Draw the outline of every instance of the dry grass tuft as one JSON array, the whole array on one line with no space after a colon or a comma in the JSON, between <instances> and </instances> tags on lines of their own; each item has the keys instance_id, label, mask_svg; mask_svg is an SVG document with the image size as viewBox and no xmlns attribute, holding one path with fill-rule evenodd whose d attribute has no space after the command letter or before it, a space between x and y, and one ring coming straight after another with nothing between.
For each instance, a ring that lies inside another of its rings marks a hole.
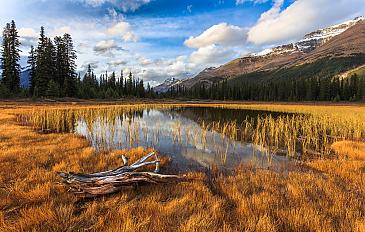
<instances>
[{"instance_id":1,"label":"dry grass tuft","mask_svg":"<svg viewBox=\"0 0 365 232\"><path fill-rule=\"evenodd\" d=\"M364 158L365 148L364 143L344 142L335 143L332 148L341 159L322 159L294 164L293 168L280 172L256 169L242 165L231 175L224 175L218 172L208 174L195 172L188 173L189 181L170 185L142 186L132 189L127 189L121 193L88 201L81 201L70 194L59 183L56 171L92 172L115 168L123 163L119 156L126 153L133 160L148 152L142 148L126 151L96 152L84 138L70 134L38 134L29 127L23 126L16 122L14 114L29 112L34 106L17 106L4 105L0 115L0 231L172 231L365 231L365 162ZM359 107L337 107L339 112L343 112L342 117L348 117L348 112L362 112ZM290 109L289 105L272 107L272 109ZM322 108L315 106L315 110L329 110L326 106ZM44 109L55 106L42 105ZM167 163L169 159L164 159L163 166ZM310 106L303 106L305 112Z\"/></svg>"},{"instance_id":2,"label":"dry grass tuft","mask_svg":"<svg viewBox=\"0 0 365 232\"><path fill-rule=\"evenodd\" d=\"M335 143L332 146L332 148L336 153L339 157L343 158L347 158L355 160L365 160L365 143L348 141L343 141Z\"/></svg>"}]
</instances>

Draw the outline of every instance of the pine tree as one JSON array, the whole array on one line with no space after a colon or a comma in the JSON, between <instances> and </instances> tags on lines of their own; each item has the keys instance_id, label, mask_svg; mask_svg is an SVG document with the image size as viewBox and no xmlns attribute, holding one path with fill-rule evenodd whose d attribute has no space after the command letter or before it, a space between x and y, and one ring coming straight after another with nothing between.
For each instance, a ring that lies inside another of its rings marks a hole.
<instances>
[{"instance_id":1,"label":"pine tree","mask_svg":"<svg viewBox=\"0 0 365 232\"><path fill-rule=\"evenodd\" d=\"M55 63L56 71L54 78L54 80L63 90L64 88L65 78L67 75L67 66L65 54L66 53L66 49L63 38L59 36L56 36L54 40L56 55Z\"/></svg>"},{"instance_id":2,"label":"pine tree","mask_svg":"<svg viewBox=\"0 0 365 232\"><path fill-rule=\"evenodd\" d=\"M116 89L116 77L115 72L113 72L110 77L108 81L108 87L114 90Z\"/></svg>"},{"instance_id":3,"label":"pine tree","mask_svg":"<svg viewBox=\"0 0 365 232\"><path fill-rule=\"evenodd\" d=\"M48 38L46 38L44 30L44 27L41 27L40 36L38 41L38 45L36 51L36 59L35 78L36 82L35 85L37 88L37 95L35 96L46 96L46 92L48 88L48 83L50 79L49 79L47 67L48 65L46 58L46 49L48 42Z\"/></svg>"},{"instance_id":4,"label":"pine tree","mask_svg":"<svg viewBox=\"0 0 365 232\"><path fill-rule=\"evenodd\" d=\"M123 70L121 70L121 74L118 82L118 92L120 97L123 96L124 92L124 83Z\"/></svg>"},{"instance_id":5,"label":"pine tree","mask_svg":"<svg viewBox=\"0 0 365 232\"><path fill-rule=\"evenodd\" d=\"M140 80L138 84L137 96L141 98L144 98L145 96L145 91L144 84L143 80Z\"/></svg>"},{"instance_id":6,"label":"pine tree","mask_svg":"<svg viewBox=\"0 0 365 232\"><path fill-rule=\"evenodd\" d=\"M127 86L127 93L129 96L133 95L133 81L134 83L133 78L132 72L130 72L129 75Z\"/></svg>"},{"instance_id":7,"label":"pine tree","mask_svg":"<svg viewBox=\"0 0 365 232\"><path fill-rule=\"evenodd\" d=\"M54 44L50 38L48 38L47 41L45 49L44 57L47 65L45 67L47 77L48 81L52 80L56 82L56 79L55 79L57 71L56 62L56 56L57 56Z\"/></svg>"},{"instance_id":8,"label":"pine tree","mask_svg":"<svg viewBox=\"0 0 365 232\"><path fill-rule=\"evenodd\" d=\"M6 87L13 93L18 93L20 89L20 67L19 63L20 59L20 52L21 52L19 48L20 44L18 32L16 26L14 19L10 24L7 24L5 28L3 33L2 56L1 61L3 68L2 81Z\"/></svg>"},{"instance_id":9,"label":"pine tree","mask_svg":"<svg viewBox=\"0 0 365 232\"><path fill-rule=\"evenodd\" d=\"M36 85L35 73L36 65L36 60L35 51L33 46L31 46L31 49L28 58L28 63L30 66L30 93L33 97L34 93L34 89Z\"/></svg>"},{"instance_id":10,"label":"pine tree","mask_svg":"<svg viewBox=\"0 0 365 232\"><path fill-rule=\"evenodd\" d=\"M11 64L12 82L12 86L10 89L11 91L18 92L20 89L20 72L21 68L19 63L20 59L20 52L21 52L19 48L20 44L18 32L16 26L14 19L11 23L10 32L10 46Z\"/></svg>"},{"instance_id":11,"label":"pine tree","mask_svg":"<svg viewBox=\"0 0 365 232\"><path fill-rule=\"evenodd\" d=\"M1 80L3 85L9 90L9 86L11 85L11 73L10 64L11 60L10 55L10 45L9 47L10 41L10 24L8 23L4 29L2 38L1 59L1 65L3 69L2 74L2 78Z\"/></svg>"},{"instance_id":12,"label":"pine tree","mask_svg":"<svg viewBox=\"0 0 365 232\"><path fill-rule=\"evenodd\" d=\"M64 82L64 89L65 95L69 97L73 97L76 96L77 92L77 88L76 84L77 84L76 63L77 56L76 53L71 36L68 34L64 34L63 38L63 42L65 46L65 55L64 53L65 59L65 66L66 74Z\"/></svg>"},{"instance_id":13,"label":"pine tree","mask_svg":"<svg viewBox=\"0 0 365 232\"><path fill-rule=\"evenodd\" d=\"M48 84L48 86L47 90L46 95L52 97L59 97L60 95L60 87L54 80L50 80Z\"/></svg>"}]
</instances>

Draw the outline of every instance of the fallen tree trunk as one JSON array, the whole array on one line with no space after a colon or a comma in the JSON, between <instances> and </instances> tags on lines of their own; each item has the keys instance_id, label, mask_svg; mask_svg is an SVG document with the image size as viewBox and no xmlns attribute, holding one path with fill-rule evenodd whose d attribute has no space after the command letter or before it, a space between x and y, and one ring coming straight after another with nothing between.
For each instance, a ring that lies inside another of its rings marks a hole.
<instances>
[{"instance_id":1,"label":"fallen tree trunk","mask_svg":"<svg viewBox=\"0 0 365 232\"><path fill-rule=\"evenodd\" d=\"M114 193L121 191L124 187L131 186L138 184L153 183L151 184L165 183L173 181L181 180L183 177L175 175L168 175L158 174L160 162L156 154L152 152L131 165L128 165L128 158L122 155L124 165L116 169L108 171L89 174L75 173L66 173L62 172L58 174L63 178L64 184L69 187L69 190L77 195L85 197L94 197ZM155 172L136 172L136 170L147 165L155 165ZM155 161L146 161L153 156L155 157Z\"/></svg>"}]
</instances>

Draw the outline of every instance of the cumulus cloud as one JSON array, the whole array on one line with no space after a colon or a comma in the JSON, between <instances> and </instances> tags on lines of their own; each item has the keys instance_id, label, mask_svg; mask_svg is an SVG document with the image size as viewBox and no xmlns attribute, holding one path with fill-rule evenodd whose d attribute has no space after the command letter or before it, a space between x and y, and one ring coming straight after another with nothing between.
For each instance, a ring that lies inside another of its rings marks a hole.
<instances>
[{"instance_id":1,"label":"cumulus cloud","mask_svg":"<svg viewBox=\"0 0 365 232\"><path fill-rule=\"evenodd\" d=\"M63 27L56 28L50 33L52 37L59 36L61 36L65 34L71 34L71 30L72 31L70 27L68 26L61 26Z\"/></svg>"},{"instance_id":2,"label":"cumulus cloud","mask_svg":"<svg viewBox=\"0 0 365 232\"><path fill-rule=\"evenodd\" d=\"M88 68L89 64L93 70L97 69L99 66L99 61L88 61L90 62L86 62L81 65L81 70L82 70L86 72Z\"/></svg>"},{"instance_id":3,"label":"cumulus cloud","mask_svg":"<svg viewBox=\"0 0 365 232\"><path fill-rule=\"evenodd\" d=\"M124 21L122 21L118 23L109 28L107 31L108 34L117 36L121 36L124 41L127 42L132 42L130 41L136 42L138 41L138 37L137 36L131 29L131 27L129 23Z\"/></svg>"},{"instance_id":4,"label":"cumulus cloud","mask_svg":"<svg viewBox=\"0 0 365 232\"><path fill-rule=\"evenodd\" d=\"M235 52L229 49L228 49L214 45L208 45L210 46L203 47L192 53L190 57L190 62L191 62L197 65L205 64L208 65L213 65L222 63L227 61L233 57L235 53Z\"/></svg>"},{"instance_id":5,"label":"cumulus cloud","mask_svg":"<svg viewBox=\"0 0 365 232\"><path fill-rule=\"evenodd\" d=\"M119 50L124 50L123 48L119 47L117 43L113 40L102 40L95 45L94 50L96 53L100 54L107 53L111 53L112 51Z\"/></svg>"},{"instance_id":6,"label":"cumulus cloud","mask_svg":"<svg viewBox=\"0 0 365 232\"><path fill-rule=\"evenodd\" d=\"M20 37L29 38L36 38L38 37L38 33L32 28L20 28L19 30L18 28L18 33Z\"/></svg>"},{"instance_id":7,"label":"cumulus cloud","mask_svg":"<svg viewBox=\"0 0 365 232\"><path fill-rule=\"evenodd\" d=\"M22 46L29 47L29 46L37 44L38 37L38 33L32 28L19 28L18 31L18 33L20 37L20 41L22 45Z\"/></svg>"},{"instance_id":8,"label":"cumulus cloud","mask_svg":"<svg viewBox=\"0 0 365 232\"><path fill-rule=\"evenodd\" d=\"M143 5L147 4L151 2L151 0L73 0L76 1L80 1L93 7L98 7L105 3L109 3L123 11L124 13L129 12L133 12L140 8Z\"/></svg>"},{"instance_id":9,"label":"cumulus cloud","mask_svg":"<svg viewBox=\"0 0 365 232\"><path fill-rule=\"evenodd\" d=\"M300 38L307 33L316 29L330 25L344 20L351 16L363 15L365 11L365 4L363 4L363 0L336 0L336 3L332 0L297 0L284 10L281 10L283 0L276 0L272 8L268 11L262 14L256 25L251 28L248 33L248 41L257 44L268 44L277 43Z\"/></svg>"},{"instance_id":10,"label":"cumulus cloud","mask_svg":"<svg viewBox=\"0 0 365 232\"><path fill-rule=\"evenodd\" d=\"M243 45L246 41L247 34L247 30L243 28L225 23L221 23L211 27L205 31L200 35L196 37L191 37L184 42L185 45L192 48L200 48L215 44L225 46L236 46Z\"/></svg>"},{"instance_id":11,"label":"cumulus cloud","mask_svg":"<svg viewBox=\"0 0 365 232\"><path fill-rule=\"evenodd\" d=\"M108 69L109 70L115 70L115 69L125 65L129 62L126 61L121 59L116 59L118 60L113 60L107 63Z\"/></svg>"},{"instance_id":12,"label":"cumulus cloud","mask_svg":"<svg viewBox=\"0 0 365 232\"><path fill-rule=\"evenodd\" d=\"M146 66L151 65L155 63L157 63L152 60L147 58L146 58L142 56L137 58L138 62L141 66Z\"/></svg>"}]
</instances>

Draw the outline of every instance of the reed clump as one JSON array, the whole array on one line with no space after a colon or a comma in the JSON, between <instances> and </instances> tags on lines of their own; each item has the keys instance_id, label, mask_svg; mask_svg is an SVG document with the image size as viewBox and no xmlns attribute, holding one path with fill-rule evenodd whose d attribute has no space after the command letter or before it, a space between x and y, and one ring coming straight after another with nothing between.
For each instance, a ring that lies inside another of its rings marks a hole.
<instances>
[{"instance_id":1,"label":"reed clump","mask_svg":"<svg viewBox=\"0 0 365 232\"><path fill-rule=\"evenodd\" d=\"M292 113L284 116L272 117L271 113L253 118L246 118L240 125L235 121L223 122L219 121L207 122L203 120L199 121L202 131L198 134L187 125L177 122L171 136L176 143L181 143L183 139L182 132L191 133L185 135L187 141L192 141L196 144L201 142L204 146L207 142L207 131L217 131L230 139L253 143L268 149L270 154L279 151L291 157L308 159L322 157L331 157L331 145L336 142L345 140L356 141L364 141L365 135L365 118L357 108L352 112L343 112L344 109L339 109L340 113L334 109L300 106L280 106L275 105L271 107L259 105L228 105L194 105L194 107L215 107L228 108L265 110ZM105 143L109 140L114 140L116 122L127 119L129 123L126 138L131 145L139 142L139 134L147 131L134 122L133 118L143 114L144 109L170 109L174 110L193 105L185 104L141 104L137 105L107 106L98 107L43 109L44 110L35 109L29 113L18 115L18 120L32 125L41 131L64 132L73 132L77 123L81 120L85 122L90 132L97 123L104 134L108 133L111 137L107 138L103 135L100 142ZM159 140L160 131L158 127L151 134L151 146L155 145Z\"/></svg>"},{"instance_id":2,"label":"reed clump","mask_svg":"<svg viewBox=\"0 0 365 232\"><path fill-rule=\"evenodd\" d=\"M17 122L15 115L28 115L34 106L23 107L15 103L3 106L0 115L0 231L184 231L355 231L362 232L365 227L365 210L363 202L365 198L364 145L362 141L344 141L340 139L330 147L339 159L318 159L302 162L296 162L282 172L259 169L246 165L239 166L229 175L215 171L209 173L193 172L187 173L189 181L172 185L150 186L140 186L134 189L127 189L118 194L89 201L80 201L58 184L57 171L94 172L114 168L123 164L120 155L128 155L132 160L147 152L142 148L125 151L98 151L91 147L85 138L69 133L57 133L41 134L29 127ZM363 108L355 106L336 107L345 119L337 119L341 121L349 120L358 112L365 112ZM268 129L264 120L260 118L261 128L265 127L265 135L259 136L259 141L268 136L273 136L280 130ZM299 107L309 111L311 107L317 110L322 108L313 106L278 106L272 105L272 109L287 109ZM329 125L336 121L324 105ZM40 110L54 110L61 106L43 105ZM254 126L241 129L250 138ZM286 127L299 127L294 123Z\"/></svg>"}]
</instances>

